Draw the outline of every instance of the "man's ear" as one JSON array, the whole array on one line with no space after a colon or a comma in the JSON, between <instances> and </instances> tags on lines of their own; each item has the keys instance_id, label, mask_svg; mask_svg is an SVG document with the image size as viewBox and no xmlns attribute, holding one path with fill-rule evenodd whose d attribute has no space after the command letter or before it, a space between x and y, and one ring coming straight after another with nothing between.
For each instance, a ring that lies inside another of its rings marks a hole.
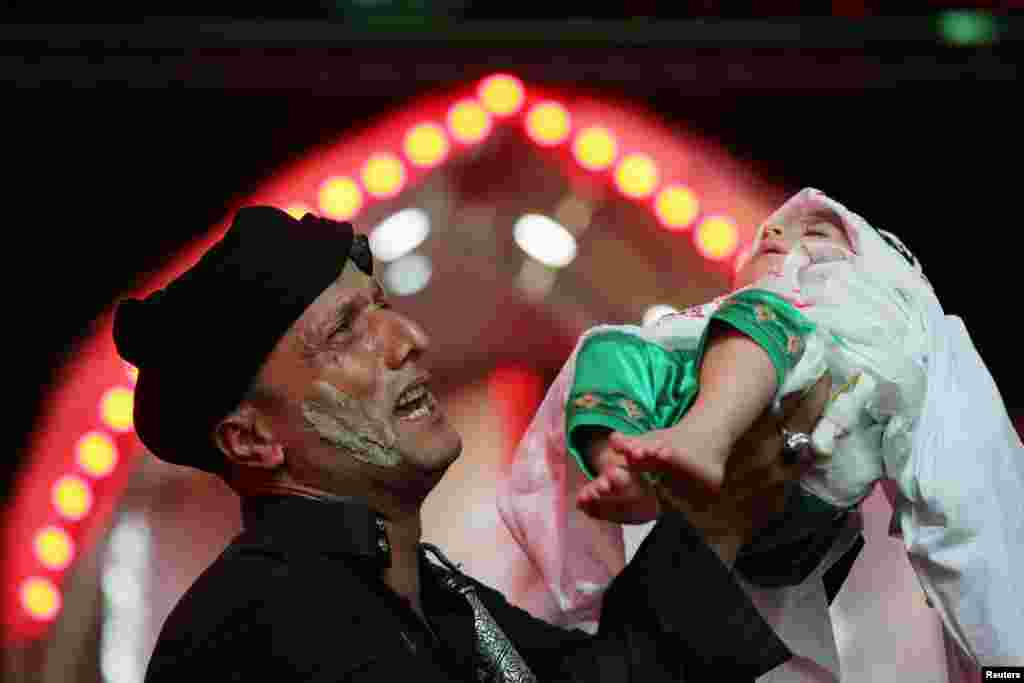
<instances>
[{"instance_id":1,"label":"man's ear","mask_svg":"<svg viewBox=\"0 0 1024 683\"><path fill-rule=\"evenodd\" d=\"M256 408L248 404L244 404L219 422L215 428L214 438L218 447L229 461L237 465L265 469L275 469L284 463L283 445L275 440L272 430L266 426L265 421Z\"/></svg>"}]
</instances>

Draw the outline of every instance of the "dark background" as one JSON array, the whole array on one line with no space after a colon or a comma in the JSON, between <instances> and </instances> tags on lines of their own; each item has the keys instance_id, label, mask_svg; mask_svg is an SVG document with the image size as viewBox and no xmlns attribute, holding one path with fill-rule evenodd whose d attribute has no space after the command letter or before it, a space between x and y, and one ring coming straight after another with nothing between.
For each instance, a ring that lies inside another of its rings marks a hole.
<instances>
[{"instance_id":1,"label":"dark background","mask_svg":"<svg viewBox=\"0 0 1024 683\"><path fill-rule=\"evenodd\" d=\"M246 195L279 166L318 142L336 138L425 93L473 80L501 68L529 81L633 100L674 124L705 134L788 190L814 185L903 239L920 258L948 311L963 316L1013 415L1024 415L1024 392L1017 367L1021 233L1020 117L1017 82L1021 16L1002 13L995 38L970 45L950 45L936 28L945 3L900 3L901 10L918 17L885 17L873 3L768 3L781 17L760 13L756 3L684 3L630 2L639 18L608 10L600 22L565 24L566 16L595 16L589 5L525 3L396 3L383 19L364 7L288 3L288 11L238 3L173 3L163 1L125 6L45 5L16 2L8 6L0 34L5 183L8 361L8 403L17 448L2 468L5 496L48 388L98 315L186 244L223 217L230 200ZM202 12L216 17L179 17Z\"/></svg>"}]
</instances>

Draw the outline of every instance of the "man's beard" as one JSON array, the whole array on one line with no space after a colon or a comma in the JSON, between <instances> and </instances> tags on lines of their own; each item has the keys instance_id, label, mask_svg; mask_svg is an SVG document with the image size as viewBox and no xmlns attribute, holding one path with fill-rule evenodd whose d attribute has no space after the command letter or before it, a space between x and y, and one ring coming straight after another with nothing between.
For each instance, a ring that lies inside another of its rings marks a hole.
<instances>
[{"instance_id":1,"label":"man's beard","mask_svg":"<svg viewBox=\"0 0 1024 683\"><path fill-rule=\"evenodd\" d=\"M358 401L346 395L327 382L318 382L319 398L302 401L302 413L307 424L327 444L363 462L382 467L397 467L404 459L396 446L397 438L385 428L377 425L362 411ZM353 419L354 412L360 419Z\"/></svg>"}]
</instances>

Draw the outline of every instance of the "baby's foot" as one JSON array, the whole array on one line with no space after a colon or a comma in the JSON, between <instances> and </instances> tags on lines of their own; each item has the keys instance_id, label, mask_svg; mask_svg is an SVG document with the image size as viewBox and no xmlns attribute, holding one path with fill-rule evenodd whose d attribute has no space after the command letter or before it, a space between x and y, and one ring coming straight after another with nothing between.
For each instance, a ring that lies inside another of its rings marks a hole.
<instances>
[{"instance_id":1,"label":"baby's foot","mask_svg":"<svg viewBox=\"0 0 1024 683\"><path fill-rule=\"evenodd\" d=\"M670 428L651 431L640 435L628 436L619 432L612 432L608 445L624 455L629 468L635 472L651 472L667 474L671 478L694 479L714 492L720 490L725 475L725 461L720 446L692 438L685 430L682 422Z\"/></svg>"},{"instance_id":2,"label":"baby's foot","mask_svg":"<svg viewBox=\"0 0 1024 683\"><path fill-rule=\"evenodd\" d=\"M606 468L594 479L583 486L577 497L577 503L584 512L599 519L626 524L640 524L656 519L660 511L658 499L648 485L642 481L639 474L631 472L621 465L613 465Z\"/></svg>"}]
</instances>

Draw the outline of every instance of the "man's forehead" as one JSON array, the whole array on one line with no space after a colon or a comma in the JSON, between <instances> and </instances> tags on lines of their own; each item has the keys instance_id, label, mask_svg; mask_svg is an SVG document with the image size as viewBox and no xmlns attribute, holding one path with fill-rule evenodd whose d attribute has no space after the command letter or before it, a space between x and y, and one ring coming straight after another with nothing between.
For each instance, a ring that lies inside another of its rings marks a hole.
<instances>
[{"instance_id":1,"label":"man's forehead","mask_svg":"<svg viewBox=\"0 0 1024 683\"><path fill-rule=\"evenodd\" d=\"M336 280L328 286L307 310L307 316L315 320L331 315L356 297L365 296L376 298L384 295L384 289L376 279L360 270L357 266L350 261L346 261L340 274Z\"/></svg>"},{"instance_id":2,"label":"man's forehead","mask_svg":"<svg viewBox=\"0 0 1024 683\"><path fill-rule=\"evenodd\" d=\"M355 264L350 260L346 259L340 275L335 281L332 288L337 292L343 295L347 293L354 293L363 290L368 290L374 293L383 293L383 289L378 281L372 276L365 273Z\"/></svg>"}]
</instances>

